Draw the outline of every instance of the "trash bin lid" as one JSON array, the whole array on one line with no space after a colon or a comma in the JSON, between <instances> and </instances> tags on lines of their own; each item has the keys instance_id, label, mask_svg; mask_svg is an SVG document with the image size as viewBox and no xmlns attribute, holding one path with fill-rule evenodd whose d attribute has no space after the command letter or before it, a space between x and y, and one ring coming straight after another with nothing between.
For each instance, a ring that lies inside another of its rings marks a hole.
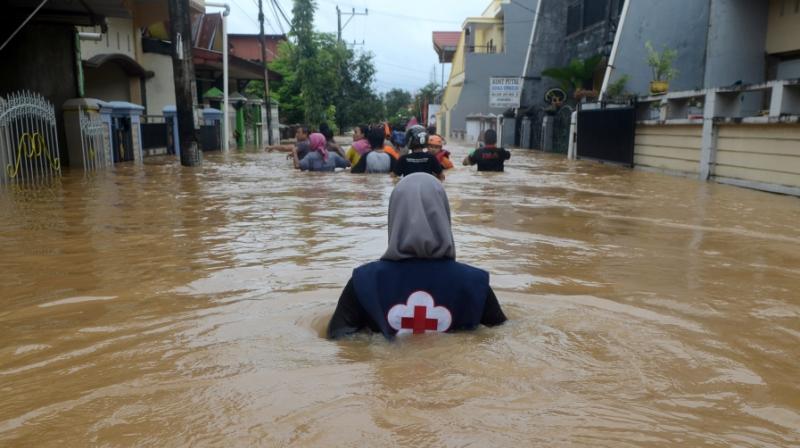
<instances>
[{"instance_id":1,"label":"trash bin lid","mask_svg":"<svg viewBox=\"0 0 800 448\"><path fill-rule=\"evenodd\" d=\"M65 111L73 111L77 110L92 111L97 111L101 109L105 103L99 99L91 98L73 98L68 100L63 104L62 109Z\"/></svg>"},{"instance_id":2,"label":"trash bin lid","mask_svg":"<svg viewBox=\"0 0 800 448\"><path fill-rule=\"evenodd\" d=\"M128 102L122 101L112 101L107 103L113 110L112 115L141 115L144 110L143 106Z\"/></svg>"},{"instance_id":3,"label":"trash bin lid","mask_svg":"<svg viewBox=\"0 0 800 448\"><path fill-rule=\"evenodd\" d=\"M203 117L206 118L218 118L222 117L223 113L222 111L214 108L213 108L208 107L203 109Z\"/></svg>"}]
</instances>

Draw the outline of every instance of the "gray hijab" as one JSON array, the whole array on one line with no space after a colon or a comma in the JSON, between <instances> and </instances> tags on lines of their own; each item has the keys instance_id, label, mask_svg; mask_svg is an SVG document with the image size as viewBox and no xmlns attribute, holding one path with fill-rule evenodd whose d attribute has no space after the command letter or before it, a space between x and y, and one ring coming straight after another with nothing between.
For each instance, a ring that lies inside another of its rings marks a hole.
<instances>
[{"instance_id":1,"label":"gray hijab","mask_svg":"<svg viewBox=\"0 0 800 448\"><path fill-rule=\"evenodd\" d=\"M455 259L455 247L451 227L450 207L446 193L440 182L432 175L425 173L414 173L403 178L397 185L390 198L388 217L388 248L381 260L396 261L413 258L435 259L442 258Z\"/></svg>"}]
</instances>

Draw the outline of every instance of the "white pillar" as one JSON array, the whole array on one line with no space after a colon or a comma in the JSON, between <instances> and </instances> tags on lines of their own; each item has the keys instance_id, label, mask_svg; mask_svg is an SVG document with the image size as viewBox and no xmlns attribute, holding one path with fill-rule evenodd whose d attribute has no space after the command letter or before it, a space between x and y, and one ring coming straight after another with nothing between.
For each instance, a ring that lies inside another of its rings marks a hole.
<instances>
[{"instance_id":1,"label":"white pillar","mask_svg":"<svg viewBox=\"0 0 800 448\"><path fill-rule=\"evenodd\" d=\"M227 19L230 12L230 7L228 3L222 2L205 2L205 6L212 7L219 7L224 8L222 25L223 31L223 109L222 131L223 151L228 153L229 149L229 124L228 120L229 108L229 66L228 61L229 57L228 42L228 32Z\"/></svg>"},{"instance_id":2,"label":"white pillar","mask_svg":"<svg viewBox=\"0 0 800 448\"><path fill-rule=\"evenodd\" d=\"M577 122L578 112L574 111L571 116L568 153L568 160L577 160Z\"/></svg>"}]
</instances>

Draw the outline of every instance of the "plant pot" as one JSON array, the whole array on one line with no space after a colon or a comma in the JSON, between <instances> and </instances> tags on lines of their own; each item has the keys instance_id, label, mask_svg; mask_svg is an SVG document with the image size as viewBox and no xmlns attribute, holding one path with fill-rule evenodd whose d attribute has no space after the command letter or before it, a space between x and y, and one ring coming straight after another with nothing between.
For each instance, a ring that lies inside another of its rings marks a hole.
<instances>
[{"instance_id":1,"label":"plant pot","mask_svg":"<svg viewBox=\"0 0 800 448\"><path fill-rule=\"evenodd\" d=\"M590 99L597 98L600 94L594 90L576 89L574 93L574 98L579 101L585 99Z\"/></svg>"},{"instance_id":2,"label":"plant pot","mask_svg":"<svg viewBox=\"0 0 800 448\"><path fill-rule=\"evenodd\" d=\"M666 94L669 88L669 83L666 81L651 81L650 86L650 90L651 94L655 95Z\"/></svg>"}]
</instances>

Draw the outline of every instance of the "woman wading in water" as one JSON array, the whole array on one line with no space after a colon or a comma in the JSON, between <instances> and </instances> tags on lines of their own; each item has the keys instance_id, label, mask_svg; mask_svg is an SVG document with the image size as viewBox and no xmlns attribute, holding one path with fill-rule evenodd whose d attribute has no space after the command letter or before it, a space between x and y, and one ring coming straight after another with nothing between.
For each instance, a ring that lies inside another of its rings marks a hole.
<instances>
[{"instance_id":1,"label":"woman wading in water","mask_svg":"<svg viewBox=\"0 0 800 448\"><path fill-rule=\"evenodd\" d=\"M424 173L415 173L407 176L400 181L391 195L388 216L389 241L387 250L380 260L357 267L343 291L328 327L327 337L334 339L367 329L380 333L390 339L398 335L475 329L478 325L496 326L507 320L489 283L489 273L455 261L455 247L452 233L449 203L445 190L434 176Z\"/></svg>"}]
</instances>

